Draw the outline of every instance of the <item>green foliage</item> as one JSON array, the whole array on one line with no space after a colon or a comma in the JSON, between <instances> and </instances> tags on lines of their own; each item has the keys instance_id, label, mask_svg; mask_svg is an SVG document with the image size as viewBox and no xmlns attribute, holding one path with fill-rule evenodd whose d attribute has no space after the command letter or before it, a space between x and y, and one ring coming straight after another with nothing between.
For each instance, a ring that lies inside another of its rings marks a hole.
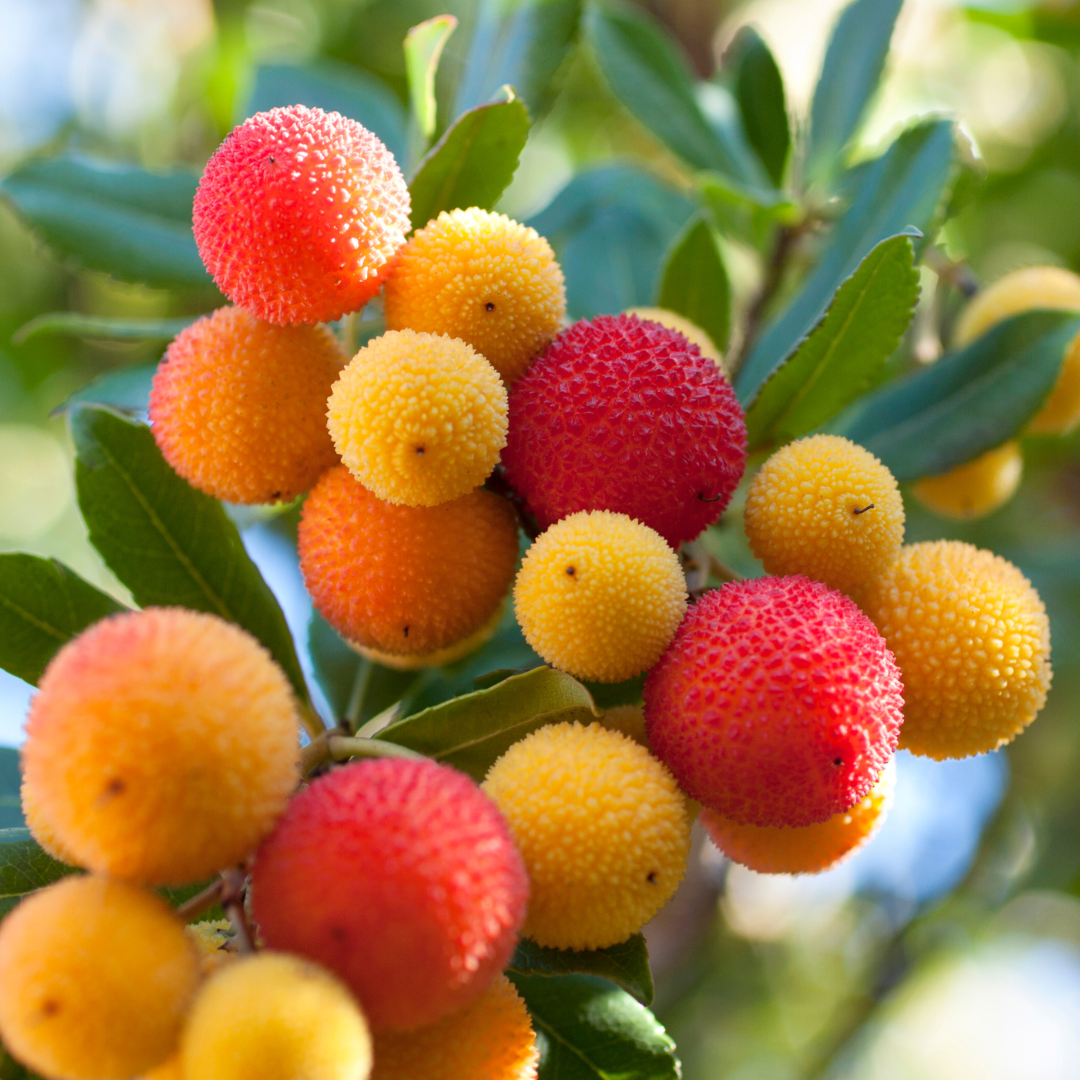
<instances>
[{"instance_id":1,"label":"green foliage","mask_svg":"<svg viewBox=\"0 0 1080 1080\"><path fill-rule=\"evenodd\" d=\"M25 828L0 829L0 917L7 914L27 895L63 877L76 872L75 869L57 861L45 853Z\"/></svg>"},{"instance_id":2,"label":"green foliage","mask_svg":"<svg viewBox=\"0 0 1080 1080\"><path fill-rule=\"evenodd\" d=\"M53 415L65 413L78 404L87 404L107 406L114 411L134 415L144 414L148 411L150 391L157 364L131 366L110 372L92 381L73 393L53 411Z\"/></svg>"},{"instance_id":3,"label":"green foliage","mask_svg":"<svg viewBox=\"0 0 1080 1080\"><path fill-rule=\"evenodd\" d=\"M730 332L731 308L730 285L716 233L705 218L697 218L681 236L670 253L663 271L657 303L661 306L684 316L706 331L720 350L726 349Z\"/></svg>"},{"instance_id":4,"label":"green foliage","mask_svg":"<svg viewBox=\"0 0 1080 1080\"><path fill-rule=\"evenodd\" d=\"M457 25L457 19L451 15L441 15L412 27L406 36L404 44L407 76L410 94L412 122L425 146L436 130L436 113L435 78L443 48Z\"/></svg>"},{"instance_id":5,"label":"green foliage","mask_svg":"<svg viewBox=\"0 0 1080 1080\"><path fill-rule=\"evenodd\" d=\"M521 939L507 969L522 975L557 976L582 974L602 977L615 984L645 1006L652 1004L654 989L646 942L641 933L633 935L625 942L604 949L586 950L558 949L543 947L528 939Z\"/></svg>"},{"instance_id":6,"label":"green foliage","mask_svg":"<svg viewBox=\"0 0 1080 1080\"><path fill-rule=\"evenodd\" d=\"M759 33L751 26L743 26L725 56L725 75L729 67L734 68L734 91L747 140L760 159L774 185L781 185L790 149L791 139L783 79L774 57Z\"/></svg>"},{"instance_id":7,"label":"green foliage","mask_svg":"<svg viewBox=\"0 0 1080 1080\"><path fill-rule=\"evenodd\" d=\"M80 313L60 311L38 316L19 329L13 337L13 344L21 344L38 335L66 335L115 341L136 340L152 340L169 341L193 322L193 318L163 319L126 319L84 315Z\"/></svg>"}]
</instances>

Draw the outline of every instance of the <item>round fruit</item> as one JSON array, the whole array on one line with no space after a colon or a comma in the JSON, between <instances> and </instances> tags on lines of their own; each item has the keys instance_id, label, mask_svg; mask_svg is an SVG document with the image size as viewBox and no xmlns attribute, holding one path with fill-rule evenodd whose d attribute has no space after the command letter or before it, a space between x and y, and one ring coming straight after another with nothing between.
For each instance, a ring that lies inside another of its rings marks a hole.
<instances>
[{"instance_id":1,"label":"round fruit","mask_svg":"<svg viewBox=\"0 0 1080 1080\"><path fill-rule=\"evenodd\" d=\"M96 1080L136 1076L164 1062L176 1049L183 1019L199 979L195 951L181 924L161 899L136 887L97 876L70 876L26 898L0 925L0 1037L13 1056L29 1068L55 1080Z\"/></svg>"},{"instance_id":2,"label":"round fruit","mask_svg":"<svg viewBox=\"0 0 1080 1080\"><path fill-rule=\"evenodd\" d=\"M693 539L720 516L744 471L747 436L742 411L731 387L721 372L680 334L632 315L581 321L559 336L514 387L510 396L508 443L503 458L507 479L526 502L542 530L578 510L607 510L625 514L656 530L672 547Z\"/></svg>"},{"instance_id":3,"label":"round fruit","mask_svg":"<svg viewBox=\"0 0 1080 1080\"><path fill-rule=\"evenodd\" d=\"M495 467L507 434L507 395L499 376L487 361L461 340L404 330L388 332L361 349L335 382L328 404L329 430L339 455L356 479L381 499L406 506L436 506L469 493L484 482Z\"/></svg>"},{"instance_id":4,"label":"round fruit","mask_svg":"<svg viewBox=\"0 0 1080 1080\"><path fill-rule=\"evenodd\" d=\"M301 571L316 608L353 647L428 661L434 651L448 649L486 632L510 589L518 554L517 517L509 501L482 489L436 507L409 508L383 502L356 481L343 466L323 476L303 505L298 537Z\"/></svg>"},{"instance_id":5,"label":"round fruit","mask_svg":"<svg viewBox=\"0 0 1080 1080\"><path fill-rule=\"evenodd\" d=\"M143 1074L140 1080L184 1080L180 1057L178 1053L171 1057L164 1063Z\"/></svg>"},{"instance_id":6,"label":"round fruit","mask_svg":"<svg viewBox=\"0 0 1080 1080\"><path fill-rule=\"evenodd\" d=\"M719 349L707 332L689 319L672 311L657 307L634 307L626 310L623 314L636 316L642 320L648 320L679 333L691 343L697 346L703 356L713 361L719 368L723 369L723 358Z\"/></svg>"},{"instance_id":7,"label":"round fruit","mask_svg":"<svg viewBox=\"0 0 1080 1080\"><path fill-rule=\"evenodd\" d=\"M1009 501L1018 489L1023 473L1023 457L1018 443L1014 439L944 474L924 478L913 486L912 493L925 505L940 515L958 520L973 519L989 514Z\"/></svg>"},{"instance_id":8,"label":"round fruit","mask_svg":"<svg viewBox=\"0 0 1080 1080\"><path fill-rule=\"evenodd\" d=\"M181 1050L183 1080L360 1080L368 1080L372 1066L372 1040L364 1017L345 985L317 965L292 956L264 952L242 958L213 975L197 996L184 1029Z\"/></svg>"},{"instance_id":9,"label":"round fruit","mask_svg":"<svg viewBox=\"0 0 1080 1080\"><path fill-rule=\"evenodd\" d=\"M524 373L530 362L557 335L566 309L563 275L548 242L533 230L505 216L473 207L445 212L416 232L405 246L385 287L385 312L387 329L408 329L459 338L484 355L508 385Z\"/></svg>"},{"instance_id":10,"label":"round fruit","mask_svg":"<svg viewBox=\"0 0 1080 1080\"><path fill-rule=\"evenodd\" d=\"M529 872L531 894L523 934L541 945L564 949L597 949L620 943L642 928L670 899L686 871L691 829L684 800L669 771L631 738L595 724L564 723L542 727L513 745L490 769L483 786L505 816Z\"/></svg>"},{"instance_id":11,"label":"round fruit","mask_svg":"<svg viewBox=\"0 0 1080 1080\"><path fill-rule=\"evenodd\" d=\"M356 122L337 114L298 105L257 114L233 130L208 162L194 199L193 227L201 258L222 292L261 319L284 325L330 321L362 308L378 292L411 225L409 193L394 157L377 137Z\"/></svg>"},{"instance_id":12,"label":"round fruit","mask_svg":"<svg viewBox=\"0 0 1080 1080\"><path fill-rule=\"evenodd\" d=\"M226 918L218 920L207 920L187 925L186 931L194 942L198 953L201 974L206 976L226 964L239 958L238 952L229 950L228 946L234 940L231 924Z\"/></svg>"},{"instance_id":13,"label":"round fruit","mask_svg":"<svg viewBox=\"0 0 1080 1080\"><path fill-rule=\"evenodd\" d=\"M1051 679L1049 622L1039 595L1019 570L1001 557L959 541L939 541L905 546L896 562L866 590L863 607L883 634L898 663L904 683L905 717L899 744L914 753L938 759L963 757L989 751L1009 742L1033 720L1045 702Z\"/></svg>"},{"instance_id":14,"label":"round fruit","mask_svg":"<svg viewBox=\"0 0 1080 1080\"><path fill-rule=\"evenodd\" d=\"M746 533L752 550L770 575L802 574L844 592L851 592L885 569L899 552L904 536L904 508L897 484L891 473L873 454L845 438L829 435L816 435L791 443L774 453L762 466L749 487L744 516Z\"/></svg>"},{"instance_id":15,"label":"round fruit","mask_svg":"<svg viewBox=\"0 0 1080 1080\"><path fill-rule=\"evenodd\" d=\"M20 795L20 803L26 826L37 843L50 857L70 866L79 865L73 853L66 849L50 824L45 818L36 795L36 791L27 785L25 781L21 784Z\"/></svg>"},{"instance_id":16,"label":"round fruit","mask_svg":"<svg viewBox=\"0 0 1080 1080\"><path fill-rule=\"evenodd\" d=\"M653 666L668 645L686 610L686 583L676 554L655 531L619 513L586 511L571 515L546 530L527 551L514 587L515 612L527 642L545 661L581 679L605 682L622 682Z\"/></svg>"},{"instance_id":17,"label":"round fruit","mask_svg":"<svg viewBox=\"0 0 1080 1080\"><path fill-rule=\"evenodd\" d=\"M309 490L324 471L338 462L323 414L330 390L346 357L332 334L323 327L280 327L259 320L242 309L225 307L197 321L174 339L155 375L150 395L149 410L155 439L169 465L192 485L218 499L245 504L288 501Z\"/></svg>"},{"instance_id":18,"label":"round fruit","mask_svg":"<svg viewBox=\"0 0 1080 1080\"><path fill-rule=\"evenodd\" d=\"M183 884L243 861L276 822L298 780L299 732L295 700L287 679L262 646L244 630L213 615L176 608L149 608L104 619L63 647L46 669L30 708L22 760L26 788L61 848L82 866L120 878L151 884Z\"/></svg>"},{"instance_id":19,"label":"round fruit","mask_svg":"<svg viewBox=\"0 0 1080 1080\"><path fill-rule=\"evenodd\" d=\"M525 912L529 884L520 857L500 812L466 775L428 760L382 759L351 764L324 775L295 797L279 826L258 852L253 875L254 915L269 946L308 956L336 972L357 995L374 1029L408 1030L432 1023L478 999L510 959Z\"/></svg>"},{"instance_id":20,"label":"round fruit","mask_svg":"<svg viewBox=\"0 0 1080 1080\"><path fill-rule=\"evenodd\" d=\"M852 807L867 795L895 750L904 709L900 677L892 655L871 621L845 596L803 576L752 579L707 593L690 610L667 652L645 681L644 693L648 740L653 752L671 769L686 795L740 824L799 827L814 824Z\"/></svg>"}]
</instances>

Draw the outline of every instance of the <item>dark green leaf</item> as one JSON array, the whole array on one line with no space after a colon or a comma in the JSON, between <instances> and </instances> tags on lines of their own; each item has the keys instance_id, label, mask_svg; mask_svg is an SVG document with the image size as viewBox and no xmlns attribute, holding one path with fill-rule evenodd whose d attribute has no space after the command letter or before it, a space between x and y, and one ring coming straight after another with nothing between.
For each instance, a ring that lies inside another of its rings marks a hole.
<instances>
[{"instance_id":1,"label":"dark green leaf","mask_svg":"<svg viewBox=\"0 0 1080 1080\"><path fill-rule=\"evenodd\" d=\"M10 747L0 747L0 829L20 828L25 825L21 808L21 779L18 750Z\"/></svg>"},{"instance_id":2,"label":"dark green leaf","mask_svg":"<svg viewBox=\"0 0 1080 1080\"><path fill-rule=\"evenodd\" d=\"M525 975L560 976L575 974L584 974L602 977L614 983L642 1004L648 1006L652 1002L654 990L645 938L640 933L631 936L626 942L604 949L575 951L543 947L528 939L521 939L509 965L509 970Z\"/></svg>"},{"instance_id":3,"label":"dark green leaf","mask_svg":"<svg viewBox=\"0 0 1080 1080\"><path fill-rule=\"evenodd\" d=\"M585 682L584 684L589 691L597 707L604 710L623 705L637 705L642 702L644 684L647 672L619 683L599 683Z\"/></svg>"},{"instance_id":4,"label":"dark green leaf","mask_svg":"<svg viewBox=\"0 0 1080 1080\"><path fill-rule=\"evenodd\" d=\"M22 326L12 337L13 344L21 344L33 337L41 335L65 335L107 340L170 340L194 321L195 317L171 319L133 319L113 318L85 315L74 312L50 312L37 317Z\"/></svg>"},{"instance_id":5,"label":"dark green leaf","mask_svg":"<svg viewBox=\"0 0 1080 1080\"><path fill-rule=\"evenodd\" d=\"M42 1080L38 1075L29 1071L8 1054L4 1048L0 1045L0 1080Z\"/></svg>"},{"instance_id":6,"label":"dark green leaf","mask_svg":"<svg viewBox=\"0 0 1080 1080\"><path fill-rule=\"evenodd\" d=\"M783 442L818 428L868 388L898 344L912 318L919 295L919 274L914 265L914 250L911 238L905 234L881 242L867 255L853 275L842 284L821 321L784 364L768 380L747 413L748 441L752 448L768 441Z\"/></svg>"},{"instance_id":7,"label":"dark green leaf","mask_svg":"<svg viewBox=\"0 0 1080 1080\"><path fill-rule=\"evenodd\" d=\"M0 666L29 683L36 684L48 663L61 646L95 622L122 609L115 601L56 560L18 553L0 554Z\"/></svg>"},{"instance_id":8,"label":"dark green leaf","mask_svg":"<svg viewBox=\"0 0 1080 1080\"><path fill-rule=\"evenodd\" d=\"M757 154L774 185L779 186L782 181L790 147L790 131L783 80L778 66L769 48L754 27L747 25L740 29L725 56L725 67L734 66L733 87L747 141Z\"/></svg>"},{"instance_id":9,"label":"dark green leaf","mask_svg":"<svg viewBox=\"0 0 1080 1080\"><path fill-rule=\"evenodd\" d=\"M663 272L658 299L659 306L683 315L707 332L720 351L726 348L730 331L731 302L730 287L717 236L706 220L699 218L682 234L669 255Z\"/></svg>"},{"instance_id":10,"label":"dark green leaf","mask_svg":"<svg viewBox=\"0 0 1080 1080\"><path fill-rule=\"evenodd\" d=\"M78 403L108 406L116 411L132 415L139 415L148 413L148 400L154 375L157 369L156 363L120 369L103 375L71 394L51 415L55 416L65 413Z\"/></svg>"},{"instance_id":11,"label":"dark green leaf","mask_svg":"<svg viewBox=\"0 0 1080 1080\"><path fill-rule=\"evenodd\" d=\"M425 145L434 133L436 126L435 78L440 58L446 42L457 26L457 19L452 15L439 15L410 28L406 36L404 46L413 122Z\"/></svg>"},{"instance_id":12,"label":"dark green leaf","mask_svg":"<svg viewBox=\"0 0 1080 1080\"><path fill-rule=\"evenodd\" d=\"M69 874L74 873L75 869L57 861L45 853L25 828L0 829L0 916L6 915L25 896Z\"/></svg>"},{"instance_id":13,"label":"dark green leaf","mask_svg":"<svg viewBox=\"0 0 1080 1080\"><path fill-rule=\"evenodd\" d=\"M76 476L79 504L93 544L140 605L173 605L211 612L240 625L264 643L283 668L304 704L310 699L286 621L276 599L245 550L239 534L219 502L187 485L164 461L149 428L101 407L79 404L68 414L77 454Z\"/></svg>"}]
</instances>

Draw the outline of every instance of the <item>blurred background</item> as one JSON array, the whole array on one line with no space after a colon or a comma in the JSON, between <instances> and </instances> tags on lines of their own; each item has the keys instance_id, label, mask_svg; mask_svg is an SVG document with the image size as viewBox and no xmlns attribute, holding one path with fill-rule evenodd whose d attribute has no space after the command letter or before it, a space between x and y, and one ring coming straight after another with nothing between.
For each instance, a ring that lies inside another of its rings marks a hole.
<instances>
[{"instance_id":1,"label":"blurred background","mask_svg":"<svg viewBox=\"0 0 1080 1080\"><path fill-rule=\"evenodd\" d=\"M1017 563L1039 588L1051 614L1055 675L1050 701L1033 728L1004 752L940 764L900 754L896 805L879 836L852 861L817 878L764 877L727 864L713 847L699 844L689 882L651 935L660 1017L678 1043L687 1080L917 1080L1070 1080L1080 1073L1080 436L1027 440L1025 484L1013 502L981 522L958 526L908 502L908 540L956 537L992 549ZM320 64L378 94L388 115L404 115L406 89L401 42L409 25L448 10L461 18L440 73L441 122L446 122L453 81L461 79L477 0L0 0L0 175L32 157L65 149L152 168L199 170L226 132L252 109L260 67ZM955 112L988 168L976 200L947 226L939 245L985 283L1023 264L1052 263L1080 271L1080 2L906 0L884 83L860 139L869 152L913 115ZM16 331L41 313L64 310L115 317L172 318L207 310L216 299L125 284L58 262L0 199L0 548L55 556L121 599L128 599L88 542L74 499L70 449L62 421L49 415L74 390L106 371L157 359L161 344L37 335L22 341ZM675 192L689 184L679 165L610 95L586 49L569 51L500 209L522 220L538 214L575 174L604 161L633 159ZM712 75L741 25L755 24L780 61L794 123L802 124L840 0L640 0L675 33L700 76ZM301 643L311 613L297 572L287 515L271 520L244 519L244 541L279 596ZM0 744L17 745L31 687L0 671ZM733 241L725 246L737 304L745 305L761 279L754 252ZM719 540L737 570L760 573L739 541L738 499ZM928 361L938 346L932 332L913 351ZM924 296L933 294L934 272L924 268Z\"/></svg>"}]
</instances>

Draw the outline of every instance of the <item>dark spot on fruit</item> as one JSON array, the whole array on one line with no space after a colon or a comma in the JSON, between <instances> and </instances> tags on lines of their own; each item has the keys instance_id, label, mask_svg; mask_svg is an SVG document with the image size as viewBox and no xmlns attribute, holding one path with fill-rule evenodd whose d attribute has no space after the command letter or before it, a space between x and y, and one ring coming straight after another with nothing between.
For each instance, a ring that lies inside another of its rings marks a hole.
<instances>
[{"instance_id":1,"label":"dark spot on fruit","mask_svg":"<svg viewBox=\"0 0 1080 1080\"><path fill-rule=\"evenodd\" d=\"M658 876L656 871L652 871L648 873L646 881L650 884L656 884Z\"/></svg>"},{"instance_id":2,"label":"dark spot on fruit","mask_svg":"<svg viewBox=\"0 0 1080 1080\"><path fill-rule=\"evenodd\" d=\"M345 928L338 926L334 926L330 928L330 937L336 942L343 942L347 940L348 934Z\"/></svg>"},{"instance_id":3,"label":"dark spot on fruit","mask_svg":"<svg viewBox=\"0 0 1080 1080\"><path fill-rule=\"evenodd\" d=\"M415 448L415 451L418 456L422 456L425 452L425 446L419 446Z\"/></svg>"},{"instance_id":4,"label":"dark spot on fruit","mask_svg":"<svg viewBox=\"0 0 1080 1080\"><path fill-rule=\"evenodd\" d=\"M853 515L859 515L868 511L875 508L875 505L872 503L862 508L853 508Z\"/></svg>"},{"instance_id":5,"label":"dark spot on fruit","mask_svg":"<svg viewBox=\"0 0 1080 1080\"><path fill-rule=\"evenodd\" d=\"M485 305L486 311L491 312L495 310L495 304L489 300Z\"/></svg>"},{"instance_id":6,"label":"dark spot on fruit","mask_svg":"<svg viewBox=\"0 0 1080 1080\"><path fill-rule=\"evenodd\" d=\"M572 565L566 568L567 575L573 577L576 573L576 568Z\"/></svg>"},{"instance_id":7,"label":"dark spot on fruit","mask_svg":"<svg viewBox=\"0 0 1080 1080\"><path fill-rule=\"evenodd\" d=\"M408 637L409 630L409 626L405 625L403 629L403 633L406 638Z\"/></svg>"},{"instance_id":8,"label":"dark spot on fruit","mask_svg":"<svg viewBox=\"0 0 1080 1080\"><path fill-rule=\"evenodd\" d=\"M269 155L268 159L270 164L275 164L275 159L273 155Z\"/></svg>"},{"instance_id":9,"label":"dark spot on fruit","mask_svg":"<svg viewBox=\"0 0 1080 1080\"><path fill-rule=\"evenodd\" d=\"M57 1001L50 999L45 999L41 1005L41 1012L43 1016L48 1017L56 1016L60 1011L60 1005Z\"/></svg>"},{"instance_id":10,"label":"dark spot on fruit","mask_svg":"<svg viewBox=\"0 0 1080 1080\"><path fill-rule=\"evenodd\" d=\"M280 499L282 494L280 491L276 491L271 494L271 500L275 501Z\"/></svg>"},{"instance_id":11,"label":"dark spot on fruit","mask_svg":"<svg viewBox=\"0 0 1080 1080\"><path fill-rule=\"evenodd\" d=\"M838 767L842 765L843 761L841 757L834 758L833 764Z\"/></svg>"},{"instance_id":12,"label":"dark spot on fruit","mask_svg":"<svg viewBox=\"0 0 1080 1080\"><path fill-rule=\"evenodd\" d=\"M714 497L706 497L703 492L699 492L698 495L699 500L706 502L710 502L719 501L724 496L718 495Z\"/></svg>"},{"instance_id":13,"label":"dark spot on fruit","mask_svg":"<svg viewBox=\"0 0 1080 1080\"><path fill-rule=\"evenodd\" d=\"M122 779L118 778L114 778L108 782L104 790L104 794L111 797L115 797L123 794L126 789L126 785Z\"/></svg>"}]
</instances>

